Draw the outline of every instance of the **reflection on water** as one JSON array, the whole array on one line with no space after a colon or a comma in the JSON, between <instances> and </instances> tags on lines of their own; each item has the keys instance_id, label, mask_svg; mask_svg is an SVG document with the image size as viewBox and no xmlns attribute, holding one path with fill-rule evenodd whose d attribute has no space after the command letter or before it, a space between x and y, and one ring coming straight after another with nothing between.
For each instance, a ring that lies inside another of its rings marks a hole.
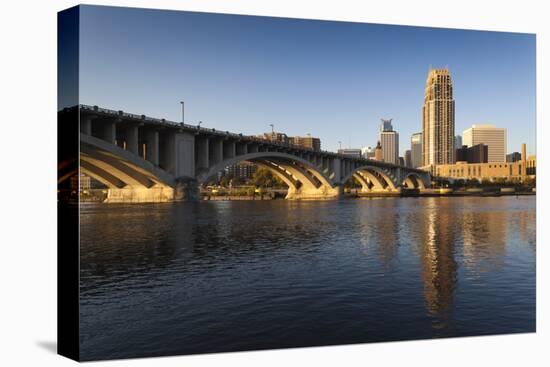
<instances>
[{"instance_id":1,"label":"reflection on water","mask_svg":"<svg viewBox=\"0 0 550 367\"><path fill-rule=\"evenodd\" d=\"M154 205L113 205L84 206L81 210L81 336L82 358L92 359L256 349L535 331L535 198L501 197L497 198L394 198L316 202L290 202L286 201L181 203Z\"/></svg>"}]
</instances>

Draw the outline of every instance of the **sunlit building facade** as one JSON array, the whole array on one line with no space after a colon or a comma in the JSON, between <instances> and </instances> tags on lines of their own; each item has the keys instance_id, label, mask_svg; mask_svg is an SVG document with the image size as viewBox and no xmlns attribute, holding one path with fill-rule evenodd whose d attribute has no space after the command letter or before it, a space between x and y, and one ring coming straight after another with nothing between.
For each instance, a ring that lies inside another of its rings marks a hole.
<instances>
[{"instance_id":1,"label":"sunlit building facade","mask_svg":"<svg viewBox=\"0 0 550 367\"><path fill-rule=\"evenodd\" d=\"M422 111L422 132L423 144L422 148L423 166L437 165L442 164L451 164L455 162L455 102L453 98L453 89L451 76L447 68L443 69L430 69L426 83L424 104Z\"/></svg>"},{"instance_id":2,"label":"sunlit building facade","mask_svg":"<svg viewBox=\"0 0 550 367\"><path fill-rule=\"evenodd\" d=\"M463 132L463 144L469 147L479 144L483 144L488 146L488 162L506 162L506 154L507 150L506 137L506 128L498 128L494 125L488 124L476 124Z\"/></svg>"}]
</instances>

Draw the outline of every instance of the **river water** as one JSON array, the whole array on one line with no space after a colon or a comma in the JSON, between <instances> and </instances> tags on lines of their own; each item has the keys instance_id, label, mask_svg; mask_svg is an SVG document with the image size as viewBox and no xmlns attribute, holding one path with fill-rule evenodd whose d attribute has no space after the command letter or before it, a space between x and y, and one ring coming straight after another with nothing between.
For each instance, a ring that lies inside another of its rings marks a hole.
<instances>
[{"instance_id":1,"label":"river water","mask_svg":"<svg viewBox=\"0 0 550 367\"><path fill-rule=\"evenodd\" d=\"M485 197L350 199L324 202L262 201L212 202L129 205L86 205L81 208L81 267L80 327L81 358L85 360L338 344L526 332L535 332L535 201L533 197Z\"/></svg>"}]
</instances>

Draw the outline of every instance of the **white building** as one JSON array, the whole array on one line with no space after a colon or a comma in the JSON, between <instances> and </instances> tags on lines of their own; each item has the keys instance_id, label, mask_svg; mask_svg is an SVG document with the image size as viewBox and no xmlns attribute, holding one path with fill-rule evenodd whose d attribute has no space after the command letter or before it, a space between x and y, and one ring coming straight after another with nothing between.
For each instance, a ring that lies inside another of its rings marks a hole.
<instances>
[{"instance_id":1,"label":"white building","mask_svg":"<svg viewBox=\"0 0 550 367\"><path fill-rule=\"evenodd\" d=\"M361 150L362 158L373 159L375 158L375 148L368 146L370 147L363 147Z\"/></svg>"},{"instance_id":2,"label":"white building","mask_svg":"<svg viewBox=\"0 0 550 367\"><path fill-rule=\"evenodd\" d=\"M475 124L471 127L463 132L463 144L469 147L479 144L484 144L488 146L488 162L506 162L507 145L506 138L506 128L498 128L494 125L488 124Z\"/></svg>"}]
</instances>

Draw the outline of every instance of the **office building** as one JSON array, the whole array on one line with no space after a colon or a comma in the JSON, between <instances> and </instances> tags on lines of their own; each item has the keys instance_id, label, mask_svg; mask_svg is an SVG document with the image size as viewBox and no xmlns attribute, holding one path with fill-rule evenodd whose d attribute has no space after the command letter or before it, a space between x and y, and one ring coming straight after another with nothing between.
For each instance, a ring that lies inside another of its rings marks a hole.
<instances>
[{"instance_id":1,"label":"office building","mask_svg":"<svg viewBox=\"0 0 550 367\"><path fill-rule=\"evenodd\" d=\"M423 139L422 138L422 132L418 133L412 134L411 139L411 159L412 167L415 168L419 167L423 165L422 150Z\"/></svg>"},{"instance_id":2,"label":"office building","mask_svg":"<svg viewBox=\"0 0 550 367\"><path fill-rule=\"evenodd\" d=\"M465 145L460 148L456 150L456 162L479 163L488 163L488 146L483 144L479 144L469 147L465 146Z\"/></svg>"},{"instance_id":3,"label":"office building","mask_svg":"<svg viewBox=\"0 0 550 367\"><path fill-rule=\"evenodd\" d=\"M238 163L230 166L225 169L226 175L246 181L246 180L251 179L258 168L258 166L252 163L245 161Z\"/></svg>"},{"instance_id":4,"label":"office building","mask_svg":"<svg viewBox=\"0 0 550 367\"><path fill-rule=\"evenodd\" d=\"M475 124L471 127L463 132L463 144L469 147L479 144L484 144L488 146L488 162L506 162L506 152L507 148L506 143L506 128L498 128L490 124Z\"/></svg>"},{"instance_id":5,"label":"office building","mask_svg":"<svg viewBox=\"0 0 550 367\"><path fill-rule=\"evenodd\" d=\"M536 158L534 155L527 157L525 144L522 144L522 151L521 160L514 162L499 162L477 163L457 162L457 164L432 166L433 174L437 176L454 178L459 179L476 179L480 180L485 179L493 180L498 178L511 179L523 179L526 177L535 177L536 173Z\"/></svg>"},{"instance_id":6,"label":"office building","mask_svg":"<svg viewBox=\"0 0 550 367\"><path fill-rule=\"evenodd\" d=\"M354 158L362 158L361 149L350 148L348 149L338 149L337 153L343 155Z\"/></svg>"},{"instance_id":7,"label":"office building","mask_svg":"<svg viewBox=\"0 0 550 367\"><path fill-rule=\"evenodd\" d=\"M287 144L289 143L289 139L288 137L285 133L275 132L275 131L270 133L266 133L257 136L258 138L274 142L278 142L282 143Z\"/></svg>"},{"instance_id":8,"label":"office building","mask_svg":"<svg viewBox=\"0 0 550 367\"><path fill-rule=\"evenodd\" d=\"M506 157L506 161L507 163L516 162L521 160L521 153L517 152L512 152L514 153L507 154Z\"/></svg>"},{"instance_id":9,"label":"office building","mask_svg":"<svg viewBox=\"0 0 550 367\"><path fill-rule=\"evenodd\" d=\"M293 137L289 137L289 141L291 145L302 148L309 149L316 151L320 151L321 149L321 143L319 138L309 136L303 137L299 136L295 136Z\"/></svg>"},{"instance_id":10,"label":"office building","mask_svg":"<svg viewBox=\"0 0 550 367\"><path fill-rule=\"evenodd\" d=\"M393 131L392 120L392 119L385 120L387 119L381 119L380 130L380 132L389 131Z\"/></svg>"},{"instance_id":11,"label":"office building","mask_svg":"<svg viewBox=\"0 0 550 367\"><path fill-rule=\"evenodd\" d=\"M411 151L412 150L406 150L405 153L405 166L411 168L412 168Z\"/></svg>"},{"instance_id":12,"label":"office building","mask_svg":"<svg viewBox=\"0 0 550 367\"><path fill-rule=\"evenodd\" d=\"M422 133L420 132L418 133L412 134L411 139L411 162L412 166L410 167L416 168L420 167L423 165L422 156Z\"/></svg>"},{"instance_id":13,"label":"office building","mask_svg":"<svg viewBox=\"0 0 550 367\"><path fill-rule=\"evenodd\" d=\"M423 153L422 166L426 166L444 164L451 164L455 162L455 102L453 98L453 92L451 76L447 68L443 69L430 69L426 82L424 103L422 110L422 125Z\"/></svg>"},{"instance_id":14,"label":"office building","mask_svg":"<svg viewBox=\"0 0 550 367\"><path fill-rule=\"evenodd\" d=\"M383 160L388 163L399 164L398 137L398 133L393 130L392 119L381 119L379 139L382 149Z\"/></svg>"},{"instance_id":15,"label":"office building","mask_svg":"<svg viewBox=\"0 0 550 367\"><path fill-rule=\"evenodd\" d=\"M362 158L370 159L374 159L375 155L375 148L373 148L369 146L370 147L363 147L361 150Z\"/></svg>"},{"instance_id":16,"label":"office building","mask_svg":"<svg viewBox=\"0 0 550 367\"><path fill-rule=\"evenodd\" d=\"M461 149L463 145L462 140L462 136L460 135L456 135L455 138L455 149ZM455 160L458 161L458 160L455 156Z\"/></svg>"},{"instance_id":17,"label":"office building","mask_svg":"<svg viewBox=\"0 0 550 367\"><path fill-rule=\"evenodd\" d=\"M383 161L383 157L382 148L379 140L375 149L375 155L374 159L378 161Z\"/></svg>"}]
</instances>

